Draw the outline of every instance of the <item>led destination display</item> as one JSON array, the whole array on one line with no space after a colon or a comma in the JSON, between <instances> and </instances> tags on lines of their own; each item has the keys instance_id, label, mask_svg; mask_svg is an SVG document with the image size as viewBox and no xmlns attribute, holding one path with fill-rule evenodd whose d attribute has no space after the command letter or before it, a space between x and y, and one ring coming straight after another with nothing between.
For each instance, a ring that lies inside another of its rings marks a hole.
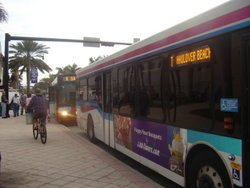
<instances>
[{"instance_id":1,"label":"led destination display","mask_svg":"<svg viewBox=\"0 0 250 188\"><path fill-rule=\"evenodd\" d=\"M170 57L171 67L181 66L189 64L194 64L202 62L206 62L210 61L211 57L211 51L209 46L202 46L202 47L190 50L191 51L185 51L175 54Z\"/></svg>"}]
</instances>

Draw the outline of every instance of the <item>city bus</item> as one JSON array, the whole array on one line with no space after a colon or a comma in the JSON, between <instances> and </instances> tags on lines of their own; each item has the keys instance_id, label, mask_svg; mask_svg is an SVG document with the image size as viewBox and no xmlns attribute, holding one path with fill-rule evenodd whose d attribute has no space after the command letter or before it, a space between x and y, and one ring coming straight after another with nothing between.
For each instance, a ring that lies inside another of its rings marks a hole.
<instances>
[{"instance_id":1,"label":"city bus","mask_svg":"<svg viewBox=\"0 0 250 188\"><path fill-rule=\"evenodd\" d=\"M69 74L65 75L58 75L54 80L49 88L49 112L51 116L55 115L59 123L62 123L66 125L71 125L76 122L76 105L75 107L76 101L76 93L75 95L76 87L76 75L74 74Z\"/></svg>"},{"instance_id":2,"label":"city bus","mask_svg":"<svg viewBox=\"0 0 250 188\"><path fill-rule=\"evenodd\" d=\"M250 175L250 97L249 90L250 80L250 0L238 0L228 2L195 17L134 44L103 59L77 71L77 124L87 135L91 142L99 140L148 167L183 187L194 188L212 187L217 188L250 187L249 179Z\"/></svg>"}]
</instances>

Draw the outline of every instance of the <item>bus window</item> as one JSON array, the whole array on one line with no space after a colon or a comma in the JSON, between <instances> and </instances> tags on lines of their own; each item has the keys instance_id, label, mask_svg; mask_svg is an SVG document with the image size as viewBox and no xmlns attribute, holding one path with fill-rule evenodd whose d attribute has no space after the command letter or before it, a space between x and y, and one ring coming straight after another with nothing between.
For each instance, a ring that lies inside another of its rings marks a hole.
<instances>
[{"instance_id":1,"label":"bus window","mask_svg":"<svg viewBox=\"0 0 250 188\"><path fill-rule=\"evenodd\" d=\"M211 126L211 110L210 101L211 85L210 86L211 78L211 70L210 65L203 64L196 66L186 66L182 68L174 70L171 70L170 83L170 90L171 88L169 99L170 97L170 107L169 111L171 117L175 116L175 123L182 127L194 128L192 129L208 130Z\"/></svg>"},{"instance_id":2,"label":"bus window","mask_svg":"<svg viewBox=\"0 0 250 188\"><path fill-rule=\"evenodd\" d=\"M75 95L76 88L75 83L70 82L67 82L63 83L60 87L59 85L58 92L58 104L63 105L69 104L73 104L75 103L76 95L75 97L76 93Z\"/></svg>"},{"instance_id":3,"label":"bus window","mask_svg":"<svg viewBox=\"0 0 250 188\"><path fill-rule=\"evenodd\" d=\"M138 115L149 119L158 120L163 120L163 114L161 102L161 71L161 64L160 60L156 59L158 60L147 61L140 64L138 73L139 77L139 92L138 109Z\"/></svg>"},{"instance_id":4,"label":"bus window","mask_svg":"<svg viewBox=\"0 0 250 188\"><path fill-rule=\"evenodd\" d=\"M112 95L113 99L112 98L113 104L112 111L114 114L118 114L119 102L119 95L118 84L118 80L117 80L118 78L117 73L118 73L117 69L113 69L112 72L112 93L111 91Z\"/></svg>"},{"instance_id":5,"label":"bus window","mask_svg":"<svg viewBox=\"0 0 250 188\"><path fill-rule=\"evenodd\" d=\"M239 37L229 35L221 36L210 41L212 51L211 60L193 64L187 64L177 67L171 67L169 73L169 90L168 94L169 104L167 107L168 121L172 122L181 127L207 131L222 134L233 134L237 135L240 134L240 122L241 124L240 115L241 117L240 107L241 89L241 66L239 63L240 55L237 50L233 50L239 48ZM230 103L234 103L238 105L235 111L228 110L223 110L221 106L228 101Z\"/></svg>"},{"instance_id":6,"label":"bus window","mask_svg":"<svg viewBox=\"0 0 250 188\"><path fill-rule=\"evenodd\" d=\"M89 101L97 103L102 104L102 92L101 87L102 89L101 82L101 77L100 75L98 76L94 76L89 78L88 81L88 99Z\"/></svg>"},{"instance_id":7,"label":"bus window","mask_svg":"<svg viewBox=\"0 0 250 188\"><path fill-rule=\"evenodd\" d=\"M135 71L133 67L131 66L127 66L118 70L119 79L119 112L120 114L129 115L133 115L135 110Z\"/></svg>"},{"instance_id":8,"label":"bus window","mask_svg":"<svg viewBox=\"0 0 250 188\"><path fill-rule=\"evenodd\" d=\"M109 113L111 113L111 106L112 102L111 95L111 76L110 72L106 73L105 72L103 79L104 77L104 83L103 81L104 87L104 112Z\"/></svg>"},{"instance_id":9,"label":"bus window","mask_svg":"<svg viewBox=\"0 0 250 188\"><path fill-rule=\"evenodd\" d=\"M79 81L79 85L78 92L79 93L78 100L81 101L87 101L87 95L88 97L87 90L87 79L82 79Z\"/></svg>"}]
</instances>

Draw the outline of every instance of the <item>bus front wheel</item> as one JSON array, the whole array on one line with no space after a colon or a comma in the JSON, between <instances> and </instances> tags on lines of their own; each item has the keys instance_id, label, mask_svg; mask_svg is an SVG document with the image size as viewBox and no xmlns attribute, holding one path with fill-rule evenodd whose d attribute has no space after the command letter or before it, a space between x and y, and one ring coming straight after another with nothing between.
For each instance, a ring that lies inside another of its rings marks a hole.
<instances>
[{"instance_id":1,"label":"bus front wheel","mask_svg":"<svg viewBox=\"0 0 250 188\"><path fill-rule=\"evenodd\" d=\"M91 116L89 114L87 122L87 132L88 138L93 144L95 141L94 126L93 120Z\"/></svg>"},{"instance_id":2,"label":"bus front wheel","mask_svg":"<svg viewBox=\"0 0 250 188\"><path fill-rule=\"evenodd\" d=\"M223 163L215 153L208 150L204 150L204 151L199 152L194 158L189 171L190 174L188 175L189 179L189 183L190 187L195 188L232 188L231 182L226 169Z\"/></svg>"}]
</instances>

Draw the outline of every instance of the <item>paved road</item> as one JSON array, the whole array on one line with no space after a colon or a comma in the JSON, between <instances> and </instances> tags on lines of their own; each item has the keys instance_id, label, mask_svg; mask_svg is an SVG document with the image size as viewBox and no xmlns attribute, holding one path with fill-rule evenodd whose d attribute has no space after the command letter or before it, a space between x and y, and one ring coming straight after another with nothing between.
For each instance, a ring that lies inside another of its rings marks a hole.
<instances>
[{"instance_id":1,"label":"paved road","mask_svg":"<svg viewBox=\"0 0 250 188\"><path fill-rule=\"evenodd\" d=\"M162 187L136 171L122 163L87 140L80 137L68 128L56 123L50 123L47 125L48 133L48 141L44 146L40 140L33 140L31 125L26 125L24 116L18 117L12 117L8 119L0 119L0 149L2 156L2 163L0 177L0 187L11 188L23 188L36 187L55 188L59 187L68 188L76 188L80 187L89 188L103 187L108 188L147 188Z\"/></svg>"}]
</instances>

